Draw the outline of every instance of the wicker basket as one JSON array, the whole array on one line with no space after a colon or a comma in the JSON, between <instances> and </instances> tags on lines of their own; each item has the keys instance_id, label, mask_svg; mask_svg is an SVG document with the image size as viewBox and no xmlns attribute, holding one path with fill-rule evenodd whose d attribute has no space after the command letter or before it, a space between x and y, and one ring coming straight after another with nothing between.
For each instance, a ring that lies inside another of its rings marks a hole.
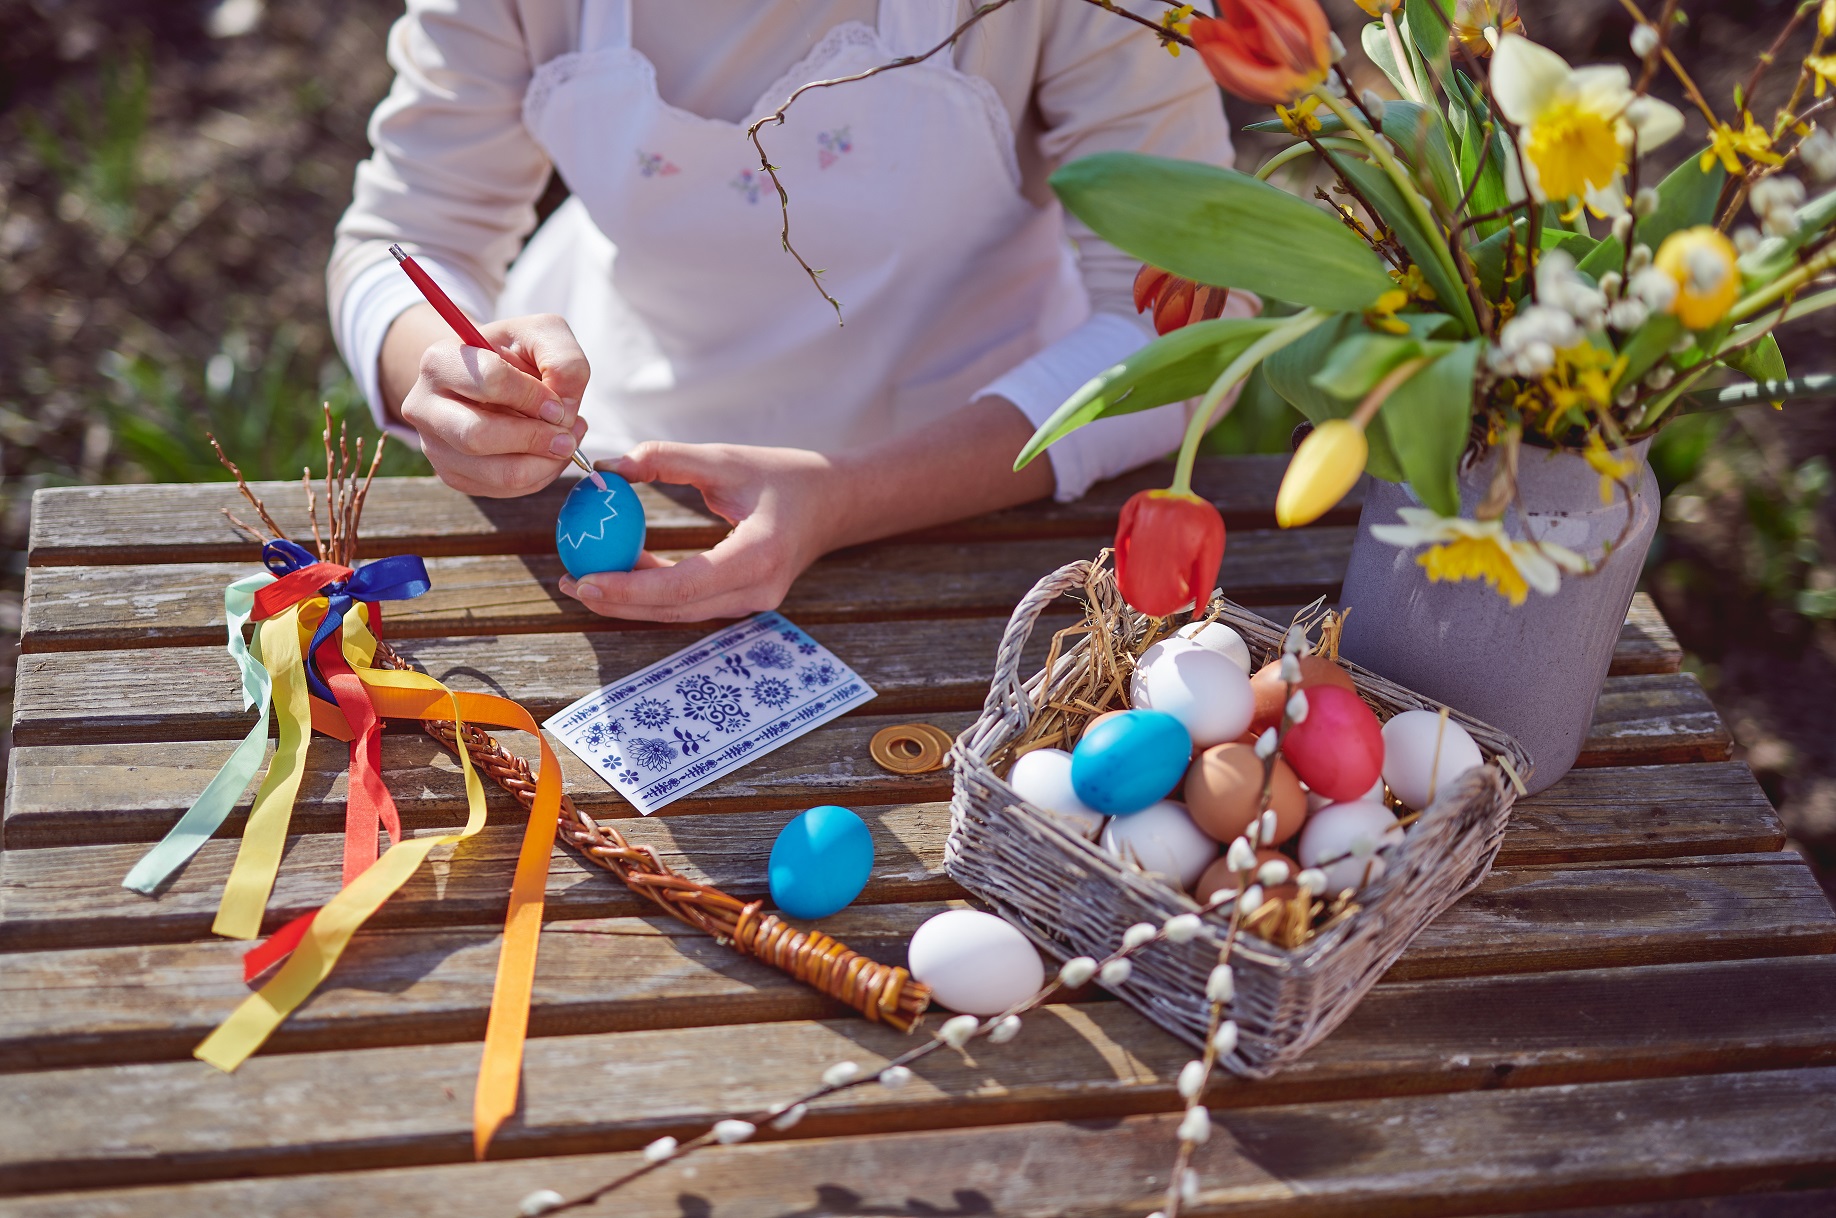
<instances>
[{"instance_id":1,"label":"wicker basket","mask_svg":"<svg viewBox=\"0 0 1836 1218\"><path fill-rule=\"evenodd\" d=\"M1035 709L1060 691L1088 636L1024 684L1017 674L1023 651L1040 612L1053 600L1108 574L1089 561L1069 564L1039 582L1015 609L1001 642L993 683L980 719L959 737L952 754L955 782L945 867L951 876L1058 959L1082 955L1100 959L1116 949L1127 926L1198 909L1193 899L1128 865L1021 800L990 765L990 759L1023 734ZM1498 759L1505 756L1520 777L1529 773L1529 758L1515 742L1494 729L1454 713L1488 759L1436 797L1399 843L1382 851L1388 869L1357 895L1357 907L1293 951L1241 934L1231 954L1238 984L1229 1014L1239 1025L1238 1047L1224 1063L1240 1076L1265 1077L1283 1068L1337 1026L1425 926L1486 876L1498 850L1515 794ZM1210 915L1201 934L1181 946L1162 940L1142 950L1117 995L1182 1040L1201 1045L1209 1023L1204 982L1218 959L1227 919L1222 911ZM1362 696L1383 720L1406 709L1440 710L1439 706L1360 667L1347 665ZM1277 655L1285 631L1225 600L1218 618L1242 634L1258 667Z\"/></svg>"}]
</instances>

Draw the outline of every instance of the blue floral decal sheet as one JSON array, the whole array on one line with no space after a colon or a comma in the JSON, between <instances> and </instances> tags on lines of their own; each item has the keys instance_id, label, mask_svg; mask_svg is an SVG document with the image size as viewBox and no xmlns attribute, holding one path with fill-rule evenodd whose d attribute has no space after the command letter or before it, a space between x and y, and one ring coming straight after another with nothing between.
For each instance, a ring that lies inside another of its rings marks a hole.
<instances>
[{"instance_id":1,"label":"blue floral decal sheet","mask_svg":"<svg viewBox=\"0 0 1836 1218\"><path fill-rule=\"evenodd\" d=\"M645 815L731 772L750 761L872 699L876 693L837 657L774 611L726 628L694 645L583 698L550 718L544 726Z\"/></svg>"}]
</instances>

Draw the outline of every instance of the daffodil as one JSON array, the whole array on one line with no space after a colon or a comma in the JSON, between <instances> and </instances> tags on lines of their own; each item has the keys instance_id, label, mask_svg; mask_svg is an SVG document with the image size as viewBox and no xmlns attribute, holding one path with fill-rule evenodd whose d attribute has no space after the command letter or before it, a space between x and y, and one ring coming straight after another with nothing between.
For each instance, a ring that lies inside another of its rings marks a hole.
<instances>
[{"instance_id":1,"label":"daffodil","mask_svg":"<svg viewBox=\"0 0 1836 1218\"><path fill-rule=\"evenodd\" d=\"M1628 456L1618 455L1609 449L1599 431L1590 433L1583 454L1587 462L1600 476L1600 496L1603 505L1611 505L1615 486L1628 480L1637 469L1637 460Z\"/></svg>"},{"instance_id":2,"label":"daffodil","mask_svg":"<svg viewBox=\"0 0 1836 1218\"><path fill-rule=\"evenodd\" d=\"M1671 309L1685 328L1694 331L1704 330L1720 321L1739 297L1741 283L1737 262L1737 251L1729 239L1711 226L1703 225L1678 231L1665 238L1652 264L1675 281L1678 290Z\"/></svg>"},{"instance_id":3,"label":"daffodil","mask_svg":"<svg viewBox=\"0 0 1836 1218\"><path fill-rule=\"evenodd\" d=\"M1452 23L1453 36L1474 56L1483 58L1492 54L1495 42L1504 34L1522 34L1524 26L1518 12L1517 0L1457 0Z\"/></svg>"},{"instance_id":4,"label":"daffodil","mask_svg":"<svg viewBox=\"0 0 1836 1218\"><path fill-rule=\"evenodd\" d=\"M1711 133L1710 145L1699 157L1699 169L1706 173L1718 159L1730 175L1742 172L1741 157L1765 165L1780 165L1784 157L1774 150L1770 133L1747 113L1742 131L1736 131L1726 122L1717 123Z\"/></svg>"},{"instance_id":5,"label":"daffodil","mask_svg":"<svg viewBox=\"0 0 1836 1218\"><path fill-rule=\"evenodd\" d=\"M1343 499L1364 471L1369 450L1364 428L1352 419L1325 420L1313 429L1298 447L1280 485L1275 510L1278 524L1284 528L1307 524L1319 518Z\"/></svg>"},{"instance_id":6,"label":"daffodil","mask_svg":"<svg viewBox=\"0 0 1836 1218\"><path fill-rule=\"evenodd\" d=\"M1620 178L1634 146L1644 153L1668 141L1683 129L1683 116L1670 104L1633 92L1628 71L1618 64L1573 68L1559 55L1521 36L1507 33L1500 38L1490 71L1492 89L1503 116L1518 127L1530 193L1539 201L1582 199L1599 215L1617 215L1625 209L1625 194Z\"/></svg>"},{"instance_id":7,"label":"daffodil","mask_svg":"<svg viewBox=\"0 0 1836 1218\"><path fill-rule=\"evenodd\" d=\"M1562 570L1579 573L1587 569L1586 561L1570 549L1549 543L1536 543L1509 538L1500 519L1480 520L1441 516L1429 509L1403 508L1397 511L1404 523L1373 526L1371 532L1378 540L1404 547L1431 546L1416 559L1431 582L1481 579L1515 606L1523 604L1531 587L1543 595L1552 595L1559 589Z\"/></svg>"}]
</instances>

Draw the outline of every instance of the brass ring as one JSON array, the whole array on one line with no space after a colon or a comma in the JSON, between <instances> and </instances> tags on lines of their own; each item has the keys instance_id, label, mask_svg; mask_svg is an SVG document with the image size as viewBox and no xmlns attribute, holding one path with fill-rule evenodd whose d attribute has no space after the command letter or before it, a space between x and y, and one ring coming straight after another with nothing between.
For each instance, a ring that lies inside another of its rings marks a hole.
<instances>
[{"instance_id":1,"label":"brass ring","mask_svg":"<svg viewBox=\"0 0 1836 1218\"><path fill-rule=\"evenodd\" d=\"M883 728L871 738L869 751L875 762L888 771L908 775L920 774L942 769L949 745L941 740L941 731L926 724L904 724Z\"/></svg>"}]
</instances>

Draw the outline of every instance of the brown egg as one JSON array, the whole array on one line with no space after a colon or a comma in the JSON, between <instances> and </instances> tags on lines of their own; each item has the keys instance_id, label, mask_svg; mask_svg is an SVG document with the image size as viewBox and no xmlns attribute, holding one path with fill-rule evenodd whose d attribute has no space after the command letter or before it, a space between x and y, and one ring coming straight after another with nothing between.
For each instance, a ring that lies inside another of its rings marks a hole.
<instances>
[{"instance_id":1,"label":"brown egg","mask_svg":"<svg viewBox=\"0 0 1836 1218\"><path fill-rule=\"evenodd\" d=\"M1237 875L1228 867L1226 858L1220 857L1207 868L1193 888L1193 896L1202 903L1209 903L1216 892L1234 893L1240 889ZM1299 890L1293 879L1300 870L1298 864L1277 850L1265 848L1257 851L1258 865L1277 860L1287 864L1291 878L1288 882L1265 891L1267 896L1279 899L1293 898Z\"/></svg>"},{"instance_id":2,"label":"brown egg","mask_svg":"<svg viewBox=\"0 0 1836 1218\"><path fill-rule=\"evenodd\" d=\"M1251 685L1255 698L1255 707L1250 732L1258 736L1268 728L1279 724L1289 689L1279 676L1280 663L1278 659L1267 664L1252 677ZM1334 685L1356 693L1355 685L1347 671L1339 664L1322 656L1304 656L1299 658L1301 677L1298 687L1303 690L1318 684Z\"/></svg>"},{"instance_id":3,"label":"brown egg","mask_svg":"<svg viewBox=\"0 0 1836 1218\"><path fill-rule=\"evenodd\" d=\"M1244 832L1258 815L1263 781L1263 764L1249 745L1229 743L1206 749L1189 768L1185 783L1185 798L1193 820L1206 834L1226 844ZM1285 841L1299 831L1306 816L1307 799L1296 775L1284 760L1276 759L1270 806L1275 811L1277 823L1275 842Z\"/></svg>"}]
</instances>

